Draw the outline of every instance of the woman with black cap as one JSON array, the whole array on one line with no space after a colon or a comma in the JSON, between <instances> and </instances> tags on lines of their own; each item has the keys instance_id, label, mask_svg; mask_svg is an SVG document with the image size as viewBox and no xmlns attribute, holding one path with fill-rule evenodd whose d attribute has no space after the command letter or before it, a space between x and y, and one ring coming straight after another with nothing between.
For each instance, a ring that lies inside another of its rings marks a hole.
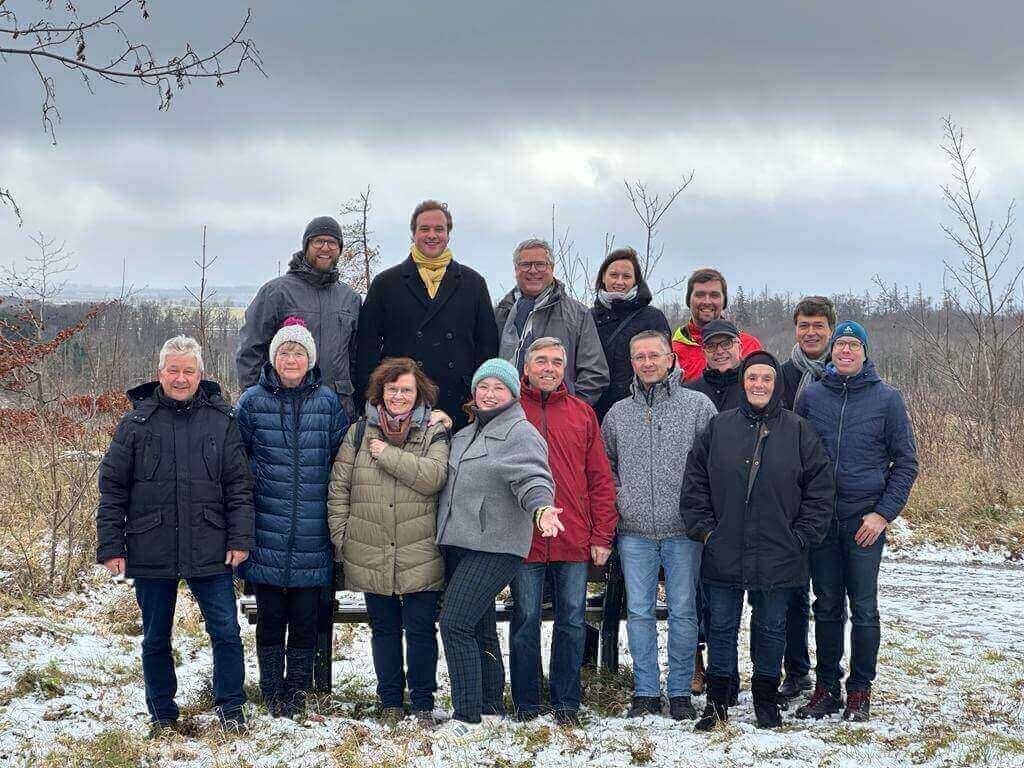
<instances>
[{"instance_id":1,"label":"woman with black cap","mask_svg":"<svg viewBox=\"0 0 1024 768\"><path fill-rule=\"evenodd\" d=\"M738 670L737 643L744 591L752 606L752 686L757 726L773 728L783 724L776 698L785 646L785 622L789 591L807 581L809 548L822 540L833 514L834 482L832 467L820 439L809 422L782 407L783 382L778 361L768 352L758 351L746 356L739 371L743 388L740 407L715 415L688 455L680 505L689 537L704 543L702 577L710 618L708 633L710 663L707 678L708 704L695 729L708 730L728 718L730 679Z\"/></svg>"}]
</instances>

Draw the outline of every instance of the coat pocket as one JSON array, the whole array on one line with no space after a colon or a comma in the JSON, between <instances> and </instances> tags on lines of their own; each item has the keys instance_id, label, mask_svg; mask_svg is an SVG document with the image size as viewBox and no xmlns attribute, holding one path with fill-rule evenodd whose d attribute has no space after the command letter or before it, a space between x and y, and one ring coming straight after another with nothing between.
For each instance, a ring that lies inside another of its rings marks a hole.
<instances>
[{"instance_id":1,"label":"coat pocket","mask_svg":"<svg viewBox=\"0 0 1024 768\"><path fill-rule=\"evenodd\" d=\"M225 563L227 548L227 522L222 509L214 506L204 506L201 510L200 518L192 531L192 567L197 568Z\"/></svg>"},{"instance_id":2,"label":"coat pocket","mask_svg":"<svg viewBox=\"0 0 1024 768\"><path fill-rule=\"evenodd\" d=\"M143 512L137 516L129 518L125 531L128 566L136 567L175 567L174 559L176 544L175 537L163 528L163 513L159 510Z\"/></svg>"},{"instance_id":3,"label":"coat pocket","mask_svg":"<svg viewBox=\"0 0 1024 768\"><path fill-rule=\"evenodd\" d=\"M215 437L211 434L206 437L203 442L203 459L208 473L209 479L216 480L220 478L220 451Z\"/></svg>"},{"instance_id":4,"label":"coat pocket","mask_svg":"<svg viewBox=\"0 0 1024 768\"><path fill-rule=\"evenodd\" d=\"M158 468L160 464L162 451L162 442L159 434L152 433L148 433L142 443L140 455L138 456L139 464L139 474L142 480L152 480L156 474Z\"/></svg>"}]
</instances>

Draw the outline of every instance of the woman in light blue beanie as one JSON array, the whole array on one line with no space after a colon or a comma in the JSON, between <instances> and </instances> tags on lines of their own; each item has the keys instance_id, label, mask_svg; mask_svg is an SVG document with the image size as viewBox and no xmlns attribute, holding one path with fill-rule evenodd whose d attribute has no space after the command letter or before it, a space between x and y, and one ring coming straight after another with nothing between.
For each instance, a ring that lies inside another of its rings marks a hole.
<instances>
[{"instance_id":1,"label":"woman in light blue beanie","mask_svg":"<svg viewBox=\"0 0 1024 768\"><path fill-rule=\"evenodd\" d=\"M453 436L447 481L438 503L437 541L444 557L447 584L439 622L451 681L454 718L437 736L457 742L479 738L482 715L504 716L503 703L504 672L496 628L495 597L510 583L530 549L535 524L545 536L555 536L564 529L558 518L560 510L553 507L554 485L548 464L546 443L519 405L520 381L516 368L502 358L484 361L472 378L472 422Z\"/></svg>"}]
</instances>

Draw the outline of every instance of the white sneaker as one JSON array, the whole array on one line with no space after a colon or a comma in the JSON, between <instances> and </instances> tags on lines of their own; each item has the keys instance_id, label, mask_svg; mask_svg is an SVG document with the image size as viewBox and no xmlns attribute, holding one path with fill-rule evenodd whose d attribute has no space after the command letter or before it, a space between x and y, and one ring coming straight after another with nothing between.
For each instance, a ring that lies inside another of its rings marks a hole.
<instances>
[{"instance_id":1,"label":"white sneaker","mask_svg":"<svg viewBox=\"0 0 1024 768\"><path fill-rule=\"evenodd\" d=\"M436 744L462 746L484 739L483 723L474 724L452 719L446 722L434 730L433 739Z\"/></svg>"}]
</instances>

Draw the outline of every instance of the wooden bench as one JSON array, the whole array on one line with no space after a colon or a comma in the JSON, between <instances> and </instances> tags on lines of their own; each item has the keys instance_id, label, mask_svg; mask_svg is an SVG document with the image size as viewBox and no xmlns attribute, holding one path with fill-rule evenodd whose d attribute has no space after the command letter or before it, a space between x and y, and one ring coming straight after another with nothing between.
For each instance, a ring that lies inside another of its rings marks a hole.
<instances>
[{"instance_id":1,"label":"wooden bench","mask_svg":"<svg viewBox=\"0 0 1024 768\"><path fill-rule=\"evenodd\" d=\"M624 617L625 588L617 551L613 550L612 556L605 567L590 566L587 583L603 585L603 594L588 595L585 616L586 638L584 665L596 667L599 660L602 667L611 672L617 672L620 624ZM354 592L336 592L324 589L322 593L318 629L317 652L314 670L314 691L328 693L331 687L334 624L348 624L369 623L362 595ZM242 614L250 624L256 624L258 618L255 597L244 595L239 604ZM498 598L495 605L496 617L499 622L511 621L513 602ZM657 620L667 620L667 606L659 599L656 609ZM542 621L553 621L553 608L546 603L542 612Z\"/></svg>"}]
</instances>

